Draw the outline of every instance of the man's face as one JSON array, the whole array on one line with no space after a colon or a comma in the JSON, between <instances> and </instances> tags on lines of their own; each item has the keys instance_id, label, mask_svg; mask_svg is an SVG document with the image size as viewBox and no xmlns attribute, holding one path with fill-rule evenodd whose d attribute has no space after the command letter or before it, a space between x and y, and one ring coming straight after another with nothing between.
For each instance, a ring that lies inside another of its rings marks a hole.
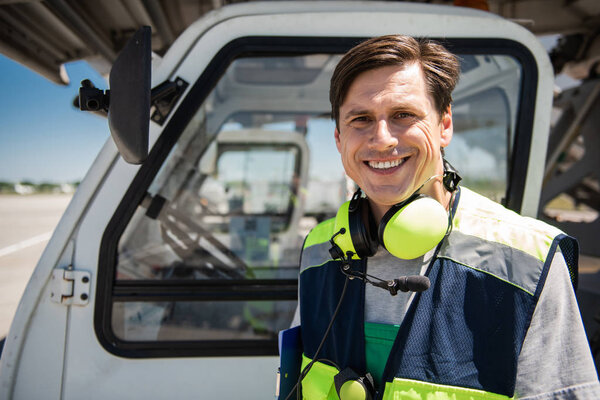
<instances>
[{"instance_id":1,"label":"man's face","mask_svg":"<svg viewBox=\"0 0 600 400\"><path fill-rule=\"evenodd\" d=\"M418 189L428 178L443 172L440 149L448 145L452 136L452 121L450 109L440 118L432 98L427 92L423 74L418 64L412 63L403 67L391 66L370 70L359 75L351 85L344 101L340 108L339 127L335 132L336 143L346 172L367 194L376 215L380 215L392 205L404 200ZM439 179L420 190L441 202L443 193L441 183Z\"/></svg>"}]
</instances>

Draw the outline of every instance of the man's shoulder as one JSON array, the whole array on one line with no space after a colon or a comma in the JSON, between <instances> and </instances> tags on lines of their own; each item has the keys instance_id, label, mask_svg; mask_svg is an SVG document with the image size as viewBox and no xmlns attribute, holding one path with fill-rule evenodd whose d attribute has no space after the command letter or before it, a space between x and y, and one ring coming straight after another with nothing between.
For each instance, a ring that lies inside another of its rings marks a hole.
<instances>
[{"instance_id":1,"label":"man's shoulder","mask_svg":"<svg viewBox=\"0 0 600 400\"><path fill-rule=\"evenodd\" d=\"M461 191L458 209L453 224L453 230L467 236L515 248L531 255L541 260L545 259L555 239L564 236L563 232L557 228L534 218L522 216L483 196L463 187Z\"/></svg>"},{"instance_id":2,"label":"man's shoulder","mask_svg":"<svg viewBox=\"0 0 600 400\"><path fill-rule=\"evenodd\" d=\"M334 232L335 224L335 218L331 218L318 223L315 227L311 229L306 238L304 243L303 248L306 248L321 243L328 242L331 238Z\"/></svg>"},{"instance_id":3,"label":"man's shoulder","mask_svg":"<svg viewBox=\"0 0 600 400\"><path fill-rule=\"evenodd\" d=\"M324 265L327 261L331 261L331 256L329 252L330 245L329 241L332 237L335 225L335 219L331 218L318 224L310 231L305 239L300 260L300 269L301 273L312 267Z\"/></svg>"},{"instance_id":4,"label":"man's shoulder","mask_svg":"<svg viewBox=\"0 0 600 400\"><path fill-rule=\"evenodd\" d=\"M456 221L459 225L459 229L463 228L468 229L473 227L468 224L473 223L485 226L491 226L512 232L520 231L547 236L553 238L563 233L561 230L545 222L534 218L523 216L484 196L462 186L459 204L456 217Z\"/></svg>"}]
</instances>

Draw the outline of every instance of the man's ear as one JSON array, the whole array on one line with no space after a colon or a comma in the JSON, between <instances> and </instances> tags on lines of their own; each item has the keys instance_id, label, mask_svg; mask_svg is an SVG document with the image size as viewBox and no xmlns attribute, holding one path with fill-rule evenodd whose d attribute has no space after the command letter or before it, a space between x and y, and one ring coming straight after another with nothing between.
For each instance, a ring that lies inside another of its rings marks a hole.
<instances>
[{"instance_id":1,"label":"man's ear","mask_svg":"<svg viewBox=\"0 0 600 400\"><path fill-rule=\"evenodd\" d=\"M338 149L338 152L342 153L342 148L340 138L340 133L337 127L336 126L334 133L335 140L337 149Z\"/></svg>"},{"instance_id":2,"label":"man's ear","mask_svg":"<svg viewBox=\"0 0 600 400\"><path fill-rule=\"evenodd\" d=\"M440 133L440 147L444 147L448 146L452 138L453 132L453 128L452 113L451 106L448 106L447 111L442 115L440 123L441 132Z\"/></svg>"}]
</instances>

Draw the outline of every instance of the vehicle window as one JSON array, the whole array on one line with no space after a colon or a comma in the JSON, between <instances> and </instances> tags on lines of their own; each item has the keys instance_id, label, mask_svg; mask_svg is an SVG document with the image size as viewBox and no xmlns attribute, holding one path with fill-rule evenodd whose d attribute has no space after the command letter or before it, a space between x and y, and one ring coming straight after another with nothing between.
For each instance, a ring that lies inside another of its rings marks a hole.
<instances>
[{"instance_id":1,"label":"vehicle window","mask_svg":"<svg viewBox=\"0 0 600 400\"><path fill-rule=\"evenodd\" d=\"M233 354L247 354L256 343L267 343L263 354L276 354L277 332L289 326L295 311L299 257L304 237L318 223L334 216L338 207L355 191L355 185L345 174L335 145L328 97L329 81L340 54L274 55L267 56L239 57L226 66L218 82L195 110L146 190L146 195L133 212L118 240L109 324L116 342L165 350L159 355L169 355L169 347L161 344L178 342L193 343L235 341L237 347ZM506 195L508 169L517 121L522 75L520 64L509 55L462 55L462 76L453 98L454 139L446 151L447 158L461 173L465 184L499 201Z\"/></svg>"},{"instance_id":2,"label":"vehicle window","mask_svg":"<svg viewBox=\"0 0 600 400\"><path fill-rule=\"evenodd\" d=\"M507 56L487 56L463 56L462 73L459 83L453 95L453 113L454 135L451 143L446 149L446 158L459 172L463 179L462 184L500 203L506 194L509 159L515 132L517 109L521 83L521 68L514 58Z\"/></svg>"}]
</instances>

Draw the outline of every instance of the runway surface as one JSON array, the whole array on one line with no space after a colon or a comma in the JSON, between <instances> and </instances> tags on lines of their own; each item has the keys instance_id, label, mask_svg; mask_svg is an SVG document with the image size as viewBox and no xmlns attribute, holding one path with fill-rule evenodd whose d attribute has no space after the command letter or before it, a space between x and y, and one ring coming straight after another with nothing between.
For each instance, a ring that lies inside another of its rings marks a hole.
<instances>
[{"instance_id":1,"label":"runway surface","mask_svg":"<svg viewBox=\"0 0 600 400\"><path fill-rule=\"evenodd\" d=\"M27 196L11 195L0 195L0 339L6 336L22 294L31 275L45 247L70 200L72 195L59 194L55 195L31 195Z\"/></svg>"}]
</instances>

